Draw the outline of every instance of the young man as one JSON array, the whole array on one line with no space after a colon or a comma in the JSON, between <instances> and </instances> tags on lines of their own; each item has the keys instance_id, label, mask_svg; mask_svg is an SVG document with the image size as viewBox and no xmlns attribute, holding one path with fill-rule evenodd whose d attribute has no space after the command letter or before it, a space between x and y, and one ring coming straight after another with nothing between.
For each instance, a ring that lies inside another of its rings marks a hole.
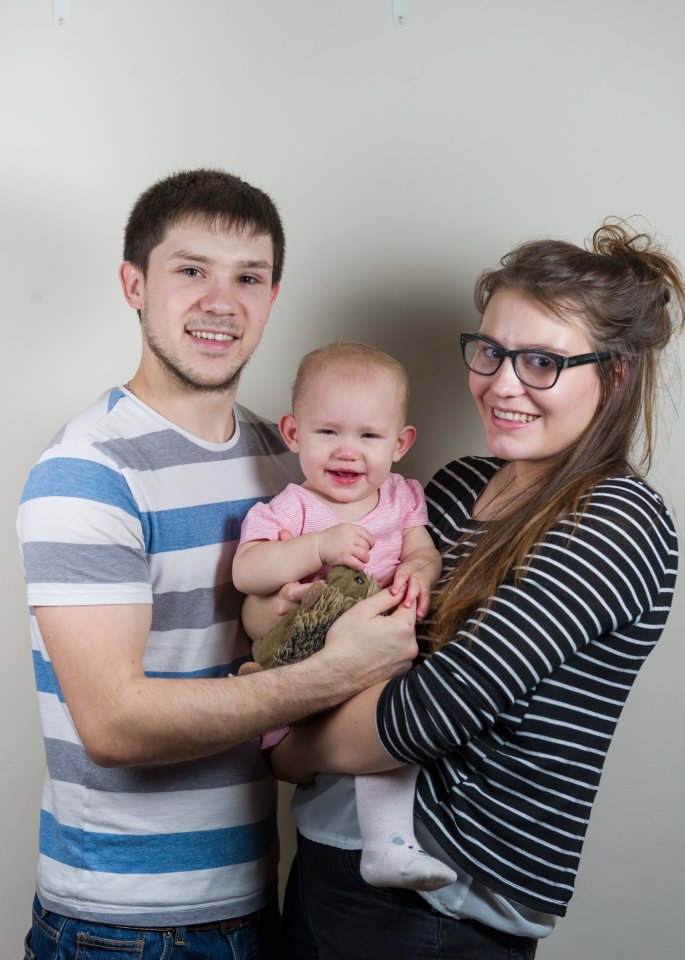
<instances>
[{"instance_id":1,"label":"young man","mask_svg":"<svg viewBox=\"0 0 685 960\"><path fill-rule=\"evenodd\" d=\"M275 787L258 747L260 733L334 705L374 682L406 669L416 650L410 610L382 619L376 644L330 645L301 665L242 677L234 675L250 649L239 623L241 599L229 579L242 517L255 501L270 498L299 474L275 427L235 403L240 373L259 342L279 288L284 249L283 231L275 206L263 192L223 171L198 170L179 173L155 184L137 200L128 222L120 277L126 301L138 312L144 339L138 371L124 387L110 390L62 430L28 477L18 521L30 611L32 641L47 760L41 824L39 874L33 926L26 943L37 960L87 947L123 950L141 942L174 957L277 957ZM388 610L396 602L383 592L377 605Z\"/></svg>"}]
</instances>

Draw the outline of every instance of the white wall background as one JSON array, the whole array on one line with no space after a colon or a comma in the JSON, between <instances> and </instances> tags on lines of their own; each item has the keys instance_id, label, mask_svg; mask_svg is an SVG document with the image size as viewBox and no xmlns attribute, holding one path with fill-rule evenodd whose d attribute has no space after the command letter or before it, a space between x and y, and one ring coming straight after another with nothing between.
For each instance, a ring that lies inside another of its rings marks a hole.
<instances>
[{"instance_id":1,"label":"white wall background","mask_svg":"<svg viewBox=\"0 0 685 960\"><path fill-rule=\"evenodd\" d=\"M685 260L684 155L685 8L679 0L408 0L409 24L401 31L391 25L391 0L71 0L66 27L54 28L50 0L2 0L0 29L1 139L0 159L3 392L6 450L1 476L3 655L0 698L0 957L18 957L30 914L43 760L13 522L20 491L32 461L61 423L107 387L125 381L135 369L139 346L137 321L120 296L116 274L126 213L138 193L163 174L188 166L215 165L235 171L274 195L285 220L288 242L285 282L264 343L244 380L242 400L273 417L284 409L298 356L338 336L368 339L405 361L415 383L412 416L420 437L407 469L424 481L450 456L482 450L478 422L468 403L456 336L476 322L470 296L475 275L521 239L547 234L581 242L607 214L644 216L678 257ZM570 913L539 951L542 960L681 958L685 851L682 693L685 604L681 587L667 633L640 677L611 750ZM677 512L684 512L682 422L674 418L653 477Z\"/></svg>"}]
</instances>

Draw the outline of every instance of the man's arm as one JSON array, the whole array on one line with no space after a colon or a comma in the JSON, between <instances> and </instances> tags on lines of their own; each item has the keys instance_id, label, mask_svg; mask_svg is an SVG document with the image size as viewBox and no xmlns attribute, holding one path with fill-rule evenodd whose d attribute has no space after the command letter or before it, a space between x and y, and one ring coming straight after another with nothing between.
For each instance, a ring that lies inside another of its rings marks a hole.
<instances>
[{"instance_id":1,"label":"man's arm","mask_svg":"<svg viewBox=\"0 0 685 960\"><path fill-rule=\"evenodd\" d=\"M77 731L89 756L102 766L125 766L177 762L220 752L272 729L334 706L369 686L409 669L416 652L413 611L399 606L390 616L380 616L398 602L385 590L371 599L369 632L335 637L318 653L299 663L255 674L218 679L152 678L144 676L143 655L150 627L151 607L146 605L39 607L36 611L39 627Z\"/></svg>"}]
</instances>

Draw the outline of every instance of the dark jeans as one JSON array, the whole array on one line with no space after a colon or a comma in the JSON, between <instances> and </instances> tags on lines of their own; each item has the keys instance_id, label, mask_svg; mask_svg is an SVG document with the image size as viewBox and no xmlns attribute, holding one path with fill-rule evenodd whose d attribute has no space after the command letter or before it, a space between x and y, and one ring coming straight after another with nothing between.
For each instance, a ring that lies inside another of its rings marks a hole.
<instances>
[{"instance_id":1,"label":"dark jeans","mask_svg":"<svg viewBox=\"0 0 685 960\"><path fill-rule=\"evenodd\" d=\"M69 918L43 910L37 898L34 902L33 923L25 942L25 960L281 960L279 911L275 903L261 911L256 919L247 921L234 929L197 931L180 927L157 931L118 927Z\"/></svg>"},{"instance_id":2,"label":"dark jeans","mask_svg":"<svg viewBox=\"0 0 685 960\"><path fill-rule=\"evenodd\" d=\"M373 887L365 883L359 872L360 851L348 851L312 842L300 836L298 840L298 851L289 877L283 913L283 960L407 960L533 960L538 940L506 934L474 921L452 919L433 910L424 899L413 891Z\"/></svg>"}]
</instances>

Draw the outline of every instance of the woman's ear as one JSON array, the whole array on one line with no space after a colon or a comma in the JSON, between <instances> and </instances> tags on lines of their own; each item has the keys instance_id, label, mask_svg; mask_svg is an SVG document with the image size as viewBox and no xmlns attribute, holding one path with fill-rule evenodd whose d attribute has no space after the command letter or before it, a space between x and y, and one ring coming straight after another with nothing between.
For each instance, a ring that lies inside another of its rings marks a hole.
<instances>
[{"instance_id":1,"label":"woman's ear","mask_svg":"<svg viewBox=\"0 0 685 960\"><path fill-rule=\"evenodd\" d=\"M414 444L416 437L416 428L407 424L399 434L396 445L395 451L393 455L393 462L398 462L408 451Z\"/></svg>"},{"instance_id":2,"label":"woman's ear","mask_svg":"<svg viewBox=\"0 0 685 960\"><path fill-rule=\"evenodd\" d=\"M629 361L627 357L619 357L607 362L610 364L609 387L612 393L615 392L619 394L623 392L627 381L629 370Z\"/></svg>"},{"instance_id":3,"label":"woman's ear","mask_svg":"<svg viewBox=\"0 0 685 960\"><path fill-rule=\"evenodd\" d=\"M291 452L298 453L298 437L297 424L294 416L291 412L281 417L279 423L279 430L284 441Z\"/></svg>"}]
</instances>

